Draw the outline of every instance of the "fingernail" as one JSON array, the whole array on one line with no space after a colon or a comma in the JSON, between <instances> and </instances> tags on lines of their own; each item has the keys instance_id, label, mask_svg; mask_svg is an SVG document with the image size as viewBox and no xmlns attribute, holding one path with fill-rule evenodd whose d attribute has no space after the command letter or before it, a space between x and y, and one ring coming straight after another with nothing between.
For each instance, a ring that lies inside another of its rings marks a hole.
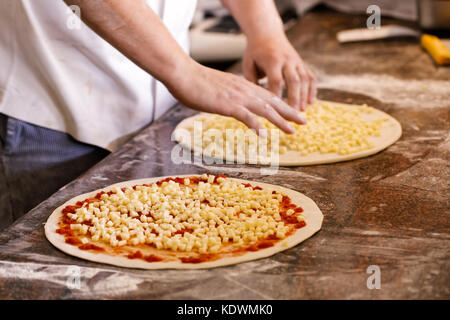
<instances>
[{"instance_id":1,"label":"fingernail","mask_svg":"<svg viewBox=\"0 0 450 320\"><path fill-rule=\"evenodd\" d=\"M300 121L305 124L307 123L307 119L306 118L302 113L298 112L297 111L297 115Z\"/></svg>"},{"instance_id":2,"label":"fingernail","mask_svg":"<svg viewBox=\"0 0 450 320\"><path fill-rule=\"evenodd\" d=\"M291 124L287 123L287 127L289 132L292 133L294 133L296 130L295 129Z\"/></svg>"}]
</instances>

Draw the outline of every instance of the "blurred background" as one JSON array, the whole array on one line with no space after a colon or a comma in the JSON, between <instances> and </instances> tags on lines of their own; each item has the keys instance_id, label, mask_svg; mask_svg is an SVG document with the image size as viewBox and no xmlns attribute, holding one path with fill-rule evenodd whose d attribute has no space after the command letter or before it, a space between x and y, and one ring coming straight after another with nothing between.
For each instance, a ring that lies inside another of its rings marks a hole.
<instances>
[{"instance_id":1,"label":"blurred background","mask_svg":"<svg viewBox=\"0 0 450 320\"><path fill-rule=\"evenodd\" d=\"M381 17L390 17L413 23L412 27L417 27L415 31L420 33L420 29L433 28L450 28L450 0L444 0L350 0L275 0L284 22L286 31L307 13L312 10L333 10L350 14L365 14L369 5L378 5L381 9ZM219 69L224 70L241 58L246 46L246 40L235 21L221 4L219 0L199 0L199 5L191 29L191 53L192 57L203 64ZM363 22L360 27L365 28ZM380 22L383 26L383 18Z\"/></svg>"}]
</instances>

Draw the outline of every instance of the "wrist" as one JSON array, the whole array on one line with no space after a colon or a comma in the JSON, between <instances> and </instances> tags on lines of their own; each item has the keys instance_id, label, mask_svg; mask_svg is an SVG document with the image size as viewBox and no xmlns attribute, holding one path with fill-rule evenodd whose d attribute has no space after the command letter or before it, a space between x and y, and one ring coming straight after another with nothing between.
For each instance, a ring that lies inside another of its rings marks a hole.
<instances>
[{"instance_id":1,"label":"wrist","mask_svg":"<svg viewBox=\"0 0 450 320\"><path fill-rule=\"evenodd\" d=\"M183 79L193 72L199 64L188 55L184 54L172 60L170 64L164 67L164 71L159 79L166 87L171 88L173 87Z\"/></svg>"},{"instance_id":2,"label":"wrist","mask_svg":"<svg viewBox=\"0 0 450 320\"><path fill-rule=\"evenodd\" d=\"M246 35L248 44L251 45L259 45L275 41L282 41L287 40L286 34L285 34L283 26L281 24L281 27L267 27L257 31L247 33Z\"/></svg>"},{"instance_id":3,"label":"wrist","mask_svg":"<svg viewBox=\"0 0 450 320\"><path fill-rule=\"evenodd\" d=\"M203 67L189 56L187 54L186 56L176 60L176 62L171 66L160 80L171 92L182 86L185 81L191 79L193 75L199 74L198 68Z\"/></svg>"}]
</instances>

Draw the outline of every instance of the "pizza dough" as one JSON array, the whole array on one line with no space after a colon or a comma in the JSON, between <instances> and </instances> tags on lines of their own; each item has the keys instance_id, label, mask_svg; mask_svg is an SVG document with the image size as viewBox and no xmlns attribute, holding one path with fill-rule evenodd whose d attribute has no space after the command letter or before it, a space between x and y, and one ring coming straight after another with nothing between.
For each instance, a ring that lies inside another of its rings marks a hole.
<instances>
[{"instance_id":1,"label":"pizza dough","mask_svg":"<svg viewBox=\"0 0 450 320\"><path fill-rule=\"evenodd\" d=\"M184 263L180 261L154 262L147 262L143 260L135 259L129 259L123 256L114 256L99 252L99 253L82 250L75 246L66 243L64 235L57 233L58 223L62 215L62 211L65 207L95 196L97 194L102 191L108 192L115 187L130 187L143 184L150 184L167 177L153 178L134 180L116 184L78 196L68 201L56 209L50 216L45 225L45 234L48 240L56 247L67 254L87 260L95 262L109 264L122 267L145 269L196 269L211 268L235 264L267 257L290 248L300 243L310 237L320 229L322 224L323 216L320 210L313 200L296 191L277 186L264 183L228 178L243 183L248 183L254 186L258 186L264 189L275 190L290 197L293 203L304 208L302 214L307 225L297 230L293 234L277 242L274 246L253 252L247 252L241 255L200 263ZM178 176L179 177L189 177L193 175Z\"/></svg>"},{"instance_id":2,"label":"pizza dough","mask_svg":"<svg viewBox=\"0 0 450 320\"><path fill-rule=\"evenodd\" d=\"M382 111L371 107L371 114L364 114L361 118L367 121L371 121L379 119L386 119L383 123L380 136L370 136L368 139L374 147L372 148L354 153L342 155L335 152L327 153L313 152L303 156L299 151L289 150L283 154L279 153L279 159L278 163L270 163L271 165L288 166L297 166L322 164L339 162L366 157L377 153L381 151L394 143L401 137L402 131L400 123L395 119ZM187 118L178 124L173 133L173 138L181 145L185 148L193 150L195 154L202 154L208 157L219 159L225 163L225 155L221 156L209 155L199 146L192 142L192 137L186 133L191 131L195 121L201 121L207 117L213 117L214 115L206 113L201 113L191 117ZM246 156L245 159L238 159L240 163L263 164L268 164L263 162L258 158L253 158ZM332 106L345 106L351 108L357 108L357 105L353 105L324 101L317 101L317 103L323 103Z\"/></svg>"}]
</instances>

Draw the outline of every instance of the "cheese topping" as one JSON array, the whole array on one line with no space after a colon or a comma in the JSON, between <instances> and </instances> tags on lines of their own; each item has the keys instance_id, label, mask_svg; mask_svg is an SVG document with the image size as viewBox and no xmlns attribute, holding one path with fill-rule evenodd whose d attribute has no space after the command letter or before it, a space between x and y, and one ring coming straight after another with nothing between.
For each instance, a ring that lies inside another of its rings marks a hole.
<instances>
[{"instance_id":1,"label":"cheese topping","mask_svg":"<svg viewBox=\"0 0 450 320\"><path fill-rule=\"evenodd\" d=\"M70 229L82 235L90 235L92 240L103 242L115 247L120 246L145 244L154 246L159 249L166 249L176 251L206 253L216 253L226 244L237 246L254 243L262 239L273 237L283 240L293 229L293 225L285 224L282 215L287 215L289 219L304 223L304 219L299 210L290 209L284 213L279 210L285 196L277 192L247 185L226 178L203 174L198 183L192 183L189 178L184 178L180 183L173 180L147 185L124 188L114 188L112 192L99 194L98 201L84 203L82 207L66 214L71 220Z\"/></svg>"},{"instance_id":2,"label":"cheese topping","mask_svg":"<svg viewBox=\"0 0 450 320\"><path fill-rule=\"evenodd\" d=\"M366 120L361 116L373 114L374 109L365 105L361 106L331 105L324 103L316 103L308 108L305 113L307 120L307 125L292 124L296 131L294 134L289 135L282 132L264 118L259 118L260 122L264 125L270 134L275 129L279 136L279 153L284 154L288 151L296 151L305 156L311 153L318 152L322 154L329 153L337 153L341 155L346 155L370 149L375 147L367 138L380 136L383 123L388 119L384 117L373 120ZM205 151L211 150L215 153L230 154L229 150L244 150L247 157L252 144L259 145L266 142L269 155L272 150L271 135L266 141L252 133L253 136L243 135L232 135L232 141L227 141L226 130L249 130L244 124L236 119L215 115L210 117L205 117L202 121L202 140L194 141L195 146ZM221 136L217 139L217 132L221 132ZM231 143L234 147L227 150ZM192 132L195 128L189 128Z\"/></svg>"}]
</instances>

